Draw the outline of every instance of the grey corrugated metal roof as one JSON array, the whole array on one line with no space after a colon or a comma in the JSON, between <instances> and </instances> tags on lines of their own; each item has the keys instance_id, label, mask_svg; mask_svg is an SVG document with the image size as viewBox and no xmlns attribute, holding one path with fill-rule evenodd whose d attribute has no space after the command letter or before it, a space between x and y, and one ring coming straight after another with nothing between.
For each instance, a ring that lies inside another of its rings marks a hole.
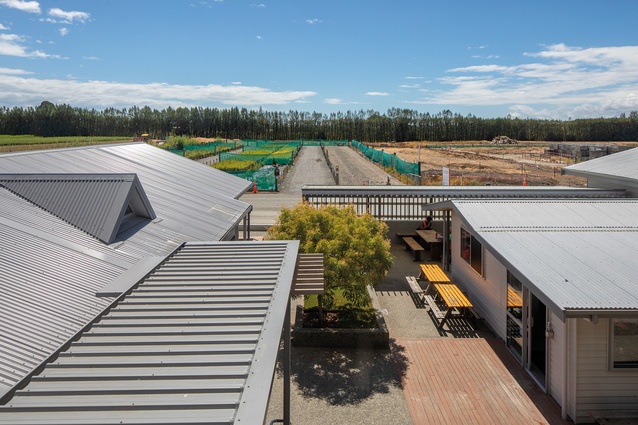
<instances>
[{"instance_id":1,"label":"grey corrugated metal roof","mask_svg":"<svg viewBox=\"0 0 638 425\"><path fill-rule=\"evenodd\" d=\"M65 343L113 299L96 297L96 292L152 257L165 257L186 241L222 239L243 215L250 210L250 206L233 198L242 186L249 187L248 182L143 143L0 155L0 173L136 173L157 216L154 221L143 223L119 235L115 243L108 245L0 186L0 330L0 399L52 353Z\"/></svg>"},{"instance_id":2,"label":"grey corrugated metal roof","mask_svg":"<svg viewBox=\"0 0 638 425\"><path fill-rule=\"evenodd\" d=\"M638 311L638 229L638 201L624 200L561 200L473 201L453 200L448 202L460 214L480 240L522 280L532 287L534 292L561 316L587 311Z\"/></svg>"},{"instance_id":3,"label":"grey corrugated metal roof","mask_svg":"<svg viewBox=\"0 0 638 425\"><path fill-rule=\"evenodd\" d=\"M250 182L144 143L124 144L26 152L0 155L0 174L23 173L47 174L60 173L133 173L137 175L159 219L163 221L162 227L167 233L167 237L172 237L171 232L192 234L196 238L186 240L219 240L224 238L229 229L229 223L235 224L251 209L250 205L236 199L240 196L251 186Z\"/></svg>"},{"instance_id":4,"label":"grey corrugated metal roof","mask_svg":"<svg viewBox=\"0 0 638 425\"><path fill-rule=\"evenodd\" d=\"M293 281L298 249L297 241L274 241L270 242L188 243L128 294L119 301L52 362L23 389L18 391L6 406L0 407L0 423L45 424L91 423L96 424L145 423L163 424L230 423L259 424L264 422L284 320Z\"/></svg>"},{"instance_id":5,"label":"grey corrugated metal roof","mask_svg":"<svg viewBox=\"0 0 638 425\"><path fill-rule=\"evenodd\" d=\"M638 148L635 148L616 153L599 158L594 159L566 167L562 170L567 174L583 177L605 176L610 177L614 177L624 179L638 180Z\"/></svg>"},{"instance_id":6,"label":"grey corrugated metal roof","mask_svg":"<svg viewBox=\"0 0 638 425\"><path fill-rule=\"evenodd\" d=\"M0 184L15 193L106 243L111 243L115 237L129 205L136 215L150 220L155 218L155 214L135 174L0 174Z\"/></svg>"}]
</instances>

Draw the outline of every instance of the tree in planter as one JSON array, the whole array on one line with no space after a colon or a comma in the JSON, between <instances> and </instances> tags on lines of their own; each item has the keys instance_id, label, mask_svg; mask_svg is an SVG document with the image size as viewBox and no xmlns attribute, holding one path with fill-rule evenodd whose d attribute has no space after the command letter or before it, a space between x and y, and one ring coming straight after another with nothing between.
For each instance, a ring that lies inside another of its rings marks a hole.
<instances>
[{"instance_id":1,"label":"tree in planter","mask_svg":"<svg viewBox=\"0 0 638 425\"><path fill-rule=\"evenodd\" d=\"M374 286L382 280L392 265L393 257L390 252L390 242L387 237L388 226L368 213L358 217L353 207L342 208L327 206L317 209L304 202L290 209L286 208L282 210L276 223L268 231L266 238L280 240L300 240L300 253L324 253L325 294L317 298L320 315L324 308L330 308L334 306L335 291L340 289L347 300L355 307L365 306L369 299L367 288L368 284Z\"/></svg>"}]
</instances>

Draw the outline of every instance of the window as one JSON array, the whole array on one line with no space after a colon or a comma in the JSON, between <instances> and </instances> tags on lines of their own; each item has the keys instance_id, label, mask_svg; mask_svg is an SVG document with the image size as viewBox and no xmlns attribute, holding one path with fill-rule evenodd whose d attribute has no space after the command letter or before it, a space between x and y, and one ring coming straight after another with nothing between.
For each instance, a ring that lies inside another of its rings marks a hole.
<instances>
[{"instance_id":1,"label":"window","mask_svg":"<svg viewBox=\"0 0 638 425\"><path fill-rule=\"evenodd\" d=\"M461 257L478 273L482 275L482 247L480 242L469 232L462 228L461 229Z\"/></svg>"},{"instance_id":2,"label":"window","mask_svg":"<svg viewBox=\"0 0 638 425\"><path fill-rule=\"evenodd\" d=\"M617 319L613 321L613 368L638 368L638 319Z\"/></svg>"},{"instance_id":3,"label":"window","mask_svg":"<svg viewBox=\"0 0 638 425\"><path fill-rule=\"evenodd\" d=\"M507 332L507 345L520 361L522 361L523 347L522 305L523 291L522 283L507 269L507 316L506 320Z\"/></svg>"}]
</instances>

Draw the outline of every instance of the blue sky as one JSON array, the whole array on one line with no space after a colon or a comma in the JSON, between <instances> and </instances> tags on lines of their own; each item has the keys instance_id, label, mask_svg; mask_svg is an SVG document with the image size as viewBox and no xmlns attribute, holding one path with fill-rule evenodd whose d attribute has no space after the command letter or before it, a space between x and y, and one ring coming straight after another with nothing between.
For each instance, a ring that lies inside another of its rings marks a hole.
<instances>
[{"instance_id":1,"label":"blue sky","mask_svg":"<svg viewBox=\"0 0 638 425\"><path fill-rule=\"evenodd\" d=\"M0 0L0 106L37 106L42 100L98 109L149 105L157 109L186 106L259 108L282 111L294 110L327 113L359 109L384 112L393 107L435 113L444 110L483 117L507 116L560 119L615 116L638 109L638 1L545 0L525 1L466 0L448 1L281 0L265 1L214 0L200 1L163 0L53 1Z\"/></svg>"}]
</instances>

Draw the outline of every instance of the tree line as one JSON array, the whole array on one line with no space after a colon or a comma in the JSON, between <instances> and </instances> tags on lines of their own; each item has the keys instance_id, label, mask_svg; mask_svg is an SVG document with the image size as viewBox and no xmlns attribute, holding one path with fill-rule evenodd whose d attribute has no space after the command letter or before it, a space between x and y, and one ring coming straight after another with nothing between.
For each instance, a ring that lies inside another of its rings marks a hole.
<instances>
[{"instance_id":1,"label":"tree line","mask_svg":"<svg viewBox=\"0 0 638 425\"><path fill-rule=\"evenodd\" d=\"M433 114L408 109L392 108L385 113L369 110L338 112L328 114L291 110L287 112L269 111L233 107L223 109L204 107L153 109L147 106L117 109L112 107L101 110L74 107L64 104L58 105L45 101L36 107L0 107L0 134L50 136L138 136L145 133L160 139L172 134L212 138L288 140L313 139L340 140L344 139L371 142L491 140L497 136L503 135L522 141L638 141L638 110L612 118L597 118L566 120L522 119L509 117L482 118L471 115L463 115L446 110Z\"/></svg>"}]
</instances>

